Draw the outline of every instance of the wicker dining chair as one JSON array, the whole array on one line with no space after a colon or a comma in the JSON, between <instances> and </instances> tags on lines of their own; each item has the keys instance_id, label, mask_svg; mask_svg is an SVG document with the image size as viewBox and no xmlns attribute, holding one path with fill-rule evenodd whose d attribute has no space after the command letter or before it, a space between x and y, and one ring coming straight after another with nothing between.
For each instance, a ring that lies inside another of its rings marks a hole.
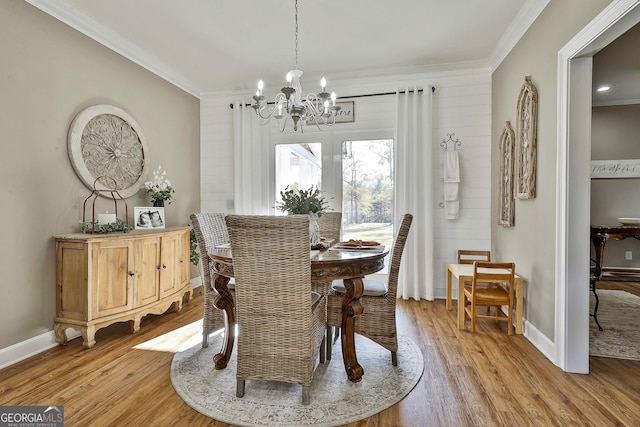
<instances>
[{"instance_id":1,"label":"wicker dining chair","mask_svg":"<svg viewBox=\"0 0 640 427\"><path fill-rule=\"evenodd\" d=\"M341 230L342 212L325 212L317 218L320 234L323 237L332 244L336 243L340 240L341 234ZM312 290L326 296L331 291L331 280L322 281L316 280L312 285Z\"/></svg>"},{"instance_id":2,"label":"wicker dining chair","mask_svg":"<svg viewBox=\"0 0 640 427\"><path fill-rule=\"evenodd\" d=\"M355 332L367 337L390 351L393 365L397 367L397 356L398 346L396 324L396 305L397 285L402 255L411 225L413 217L410 213L402 216L401 224L396 234L390 256L390 265L388 279L386 283L376 279L364 278L364 292L360 300L364 310L362 315L358 316L355 321ZM334 327L340 327L342 320L342 302L345 289L342 280L333 280L332 290L327 299L327 324Z\"/></svg>"},{"instance_id":3,"label":"wicker dining chair","mask_svg":"<svg viewBox=\"0 0 640 427\"><path fill-rule=\"evenodd\" d=\"M309 219L307 215L271 216L256 216L228 215L226 219L233 256L234 275L236 279L236 320L238 327L237 350L237 397L243 397L245 392L245 381L249 379L282 381L302 385L302 403L306 405L310 400L310 388L319 355L320 363L324 363L324 336L326 324L326 297L311 291L311 260L309 254Z\"/></svg>"},{"instance_id":4,"label":"wicker dining chair","mask_svg":"<svg viewBox=\"0 0 640 427\"><path fill-rule=\"evenodd\" d=\"M342 212L324 212L319 216L317 220L319 228L320 235L333 243L335 243L339 241L341 237L342 216Z\"/></svg>"},{"instance_id":5,"label":"wicker dining chair","mask_svg":"<svg viewBox=\"0 0 640 427\"><path fill-rule=\"evenodd\" d=\"M212 251L216 246L228 243L229 238L225 221L225 214L221 213L195 213L190 216L192 225L200 253L200 261L202 266L204 297L203 331L202 348L208 347L208 338L211 333L224 327L224 313L213 305L213 301L217 293L213 286L212 281L213 272L211 262L208 253ZM227 286L233 291L235 281L232 278Z\"/></svg>"},{"instance_id":6,"label":"wicker dining chair","mask_svg":"<svg viewBox=\"0 0 640 427\"><path fill-rule=\"evenodd\" d=\"M319 228L320 236L324 237L330 244L334 244L340 241L341 237L342 221L342 212L324 212L317 220ZM322 295L327 296L331 290L332 282L330 279L325 281L317 280L312 284L312 290L321 294ZM333 327L327 325L326 334L326 346L330 352ZM336 328L336 338L338 331Z\"/></svg>"}]
</instances>

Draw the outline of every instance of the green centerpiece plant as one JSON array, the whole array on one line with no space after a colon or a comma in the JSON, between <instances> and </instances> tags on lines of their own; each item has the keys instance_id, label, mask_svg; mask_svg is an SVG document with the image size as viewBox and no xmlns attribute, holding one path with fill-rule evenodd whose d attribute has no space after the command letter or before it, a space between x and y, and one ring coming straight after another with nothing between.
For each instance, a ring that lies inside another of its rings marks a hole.
<instances>
[{"instance_id":1,"label":"green centerpiece plant","mask_svg":"<svg viewBox=\"0 0 640 427\"><path fill-rule=\"evenodd\" d=\"M315 213L319 216L328 209L328 203L324 198L319 189L311 187L307 190L297 190L287 186L280 194L282 200L278 202L276 208L291 215Z\"/></svg>"},{"instance_id":2,"label":"green centerpiece plant","mask_svg":"<svg viewBox=\"0 0 640 427\"><path fill-rule=\"evenodd\" d=\"M84 233L98 233L100 234L105 233L122 232L126 233L130 232L131 228L128 224L121 220L122 219L117 218L115 222L110 223L106 224L102 224L97 221L94 222L90 221L85 221L87 222L80 221L81 227L81 231Z\"/></svg>"},{"instance_id":3,"label":"green centerpiece plant","mask_svg":"<svg viewBox=\"0 0 640 427\"><path fill-rule=\"evenodd\" d=\"M291 215L309 214L309 226L310 244L312 248L318 248L322 245L320 235L317 219L324 212L328 209L328 203L324 198L319 189L311 187L307 190L298 190L287 186L284 190L280 192L281 200L277 203L276 208Z\"/></svg>"}]
</instances>

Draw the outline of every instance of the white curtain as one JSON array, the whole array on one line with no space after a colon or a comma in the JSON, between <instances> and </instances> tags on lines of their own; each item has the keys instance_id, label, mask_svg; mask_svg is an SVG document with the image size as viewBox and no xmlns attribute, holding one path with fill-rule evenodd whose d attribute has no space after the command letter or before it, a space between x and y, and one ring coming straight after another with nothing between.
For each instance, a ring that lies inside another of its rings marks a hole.
<instances>
[{"instance_id":1,"label":"white curtain","mask_svg":"<svg viewBox=\"0 0 640 427\"><path fill-rule=\"evenodd\" d=\"M408 213L413 214L413 221L403 254L398 284L398 297L405 299L413 298L417 300L421 299L434 300L434 264L433 233L434 215L432 191L433 169L432 118L432 86L426 85L422 87L412 87L400 88L396 93L397 107L397 120L396 125L394 167L395 173L394 218L398 225L403 214Z\"/></svg>"},{"instance_id":2,"label":"white curtain","mask_svg":"<svg viewBox=\"0 0 640 427\"><path fill-rule=\"evenodd\" d=\"M234 167L234 210L236 214L242 214L265 215L269 214L269 206L274 204L269 202L269 182L262 177L269 176L269 169L270 125L263 126L259 125L253 109L247 106L241 101L235 101L233 111Z\"/></svg>"}]
</instances>

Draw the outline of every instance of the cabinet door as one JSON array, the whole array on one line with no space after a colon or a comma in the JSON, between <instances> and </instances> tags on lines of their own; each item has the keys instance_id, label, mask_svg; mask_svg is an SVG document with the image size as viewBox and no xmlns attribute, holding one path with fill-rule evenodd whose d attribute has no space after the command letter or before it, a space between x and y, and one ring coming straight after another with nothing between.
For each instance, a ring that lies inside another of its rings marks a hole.
<instances>
[{"instance_id":1,"label":"cabinet door","mask_svg":"<svg viewBox=\"0 0 640 427\"><path fill-rule=\"evenodd\" d=\"M179 252L177 255L176 259L178 275L179 287L183 286L190 281L190 235L188 230L179 235L179 239L178 246Z\"/></svg>"},{"instance_id":2,"label":"cabinet door","mask_svg":"<svg viewBox=\"0 0 640 427\"><path fill-rule=\"evenodd\" d=\"M179 251L179 236L175 234L171 235L163 236L161 246L161 254L162 266L160 280L160 287L161 297L173 294L178 290L178 272L175 266L175 259Z\"/></svg>"},{"instance_id":3,"label":"cabinet door","mask_svg":"<svg viewBox=\"0 0 640 427\"><path fill-rule=\"evenodd\" d=\"M69 242L56 242L57 253L56 278L57 284L56 299L56 312L58 317L62 317L67 319L84 320L88 320L88 314L87 307L89 306L87 285L88 281L88 247L85 243Z\"/></svg>"},{"instance_id":4,"label":"cabinet door","mask_svg":"<svg viewBox=\"0 0 640 427\"><path fill-rule=\"evenodd\" d=\"M135 284L135 295L134 295L136 307L144 306L144 305L158 301L160 297L161 244L161 237L150 238L136 240L135 248L136 252L135 257Z\"/></svg>"},{"instance_id":5,"label":"cabinet door","mask_svg":"<svg viewBox=\"0 0 640 427\"><path fill-rule=\"evenodd\" d=\"M188 270L189 252L188 229L187 232L168 235L162 237L161 248L161 256L162 264L160 282L160 290L161 298L176 292L188 281L188 271L185 273L185 266Z\"/></svg>"},{"instance_id":6,"label":"cabinet door","mask_svg":"<svg viewBox=\"0 0 640 427\"><path fill-rule=\"evenodd\" d=\"M132 240L124 240L118 239L93 244L93 248L91 257L92 261L91 296L93 318L96 318L126 311L133 308L133 284L135 279L134 260L134 245Z\"/></svg>"}]
</instances>

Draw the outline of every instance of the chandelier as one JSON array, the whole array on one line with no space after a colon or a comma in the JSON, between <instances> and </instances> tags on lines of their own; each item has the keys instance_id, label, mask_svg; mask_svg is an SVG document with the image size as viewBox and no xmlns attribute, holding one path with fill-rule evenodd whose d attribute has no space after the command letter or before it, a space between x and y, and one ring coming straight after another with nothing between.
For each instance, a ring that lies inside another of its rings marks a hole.
<instances>
[{"instance_id":1,"label":"chandelier","mask_svg":"<svg viewBox=\"0 0 640 427\"><path fill-rule=\"evenodd\" d=\"M333 126L336 116L341 107L336 105L336 96L334 92L330 94L326 92L326 80L323 76L320 83L322 91L318 94L310 93L303 98L300 80L303 73L298 67L298 0L295 0L295 59L294 68L286 74L287 85L276 95L273 102L267 103L263 93L264 84L261 79L258 83L258 90L253 98L255 102L252 106L257 114L259 125L266 125L273 118L278 120L281 133L285 129L288 117L292 120L294 131L300 129L301 133L305 123L315 125L321 130L321 126Z\"/></svg>"}]
</instances>

